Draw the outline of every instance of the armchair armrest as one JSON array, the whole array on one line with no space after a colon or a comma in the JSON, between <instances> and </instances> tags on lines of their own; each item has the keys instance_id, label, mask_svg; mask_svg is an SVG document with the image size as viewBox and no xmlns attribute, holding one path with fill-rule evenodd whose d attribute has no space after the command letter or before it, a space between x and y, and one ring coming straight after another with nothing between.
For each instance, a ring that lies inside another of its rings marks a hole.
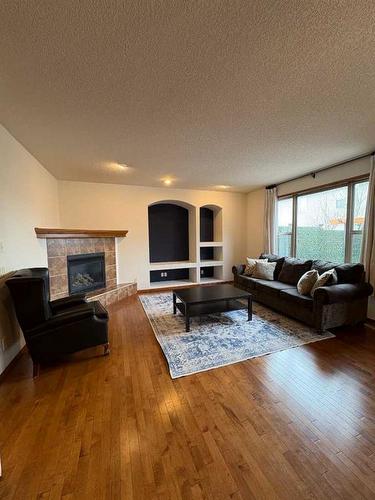
<instances>
[{"instance_id":1,"label":"armchair armrest","mask_svg":"<svg viewBox=\"0 0 375 500\"><path fill-rule=\"evenodd\" d=\"M244 264L240 264L238 265L234 265L232 268L232 272L234 275L238 275L243 274L243 273L245 269L245 265Z\"/></svg>"},{"instance_id":2,"label":"armchair armrest","mask_svg":"<svg viewBox=\"0 0 375 500\"><path fill-rule=\"evenodd\" d=\"M338 284L329 286L325 286L317 288L314 294L314 301L320 302L322 304L347 303L359 299L366 298L372 294L373 290L372 286L367 283L360 283L356 284Z\"/></svg>"},{"instance_id":3,"label":"armchair armrest","mask_svg":"<svg viewBox=\"0 0 375 500\"><path fill-rule=\"evenodd\" d=\"M27 332L30 337L35 337L33 336L43 334L56 328L89 318L95 317L95 308L93 303L83 303L85 304L73 307L68 310L56 314L46 321L36 327L32 329Z\"/></svg>"},{"instance_id":4,"label":"armchair armrest","mask_svg":"<svg viewBox=\"0 0 375 500\"><path fill-rule=\"evenodd\" d=\"M49 302L53 315L63 311L64 309L76 306L82 304L86 304L86 294L83 293L79 294L75 294L52 301Z\"/></svg>"}]
</instances>

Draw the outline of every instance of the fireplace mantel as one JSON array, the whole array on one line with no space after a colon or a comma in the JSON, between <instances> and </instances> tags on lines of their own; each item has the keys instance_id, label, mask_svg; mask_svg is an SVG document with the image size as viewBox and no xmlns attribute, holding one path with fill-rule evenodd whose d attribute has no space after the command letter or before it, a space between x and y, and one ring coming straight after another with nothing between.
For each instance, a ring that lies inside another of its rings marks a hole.
<instances>
[{"instance_id":1,"label":"fireplace mantel","mask_svg":"<svg viewBox=\"0 0 375 500\"><path fill-rule=\"evenodd\" d=\"M37 238L49 239L70 238L109 238L118 237L116 238L126 237L128 230L103 230L81 229L69 229L47 228L35 228L35 231Z\"/></svg>"}]
</instances>

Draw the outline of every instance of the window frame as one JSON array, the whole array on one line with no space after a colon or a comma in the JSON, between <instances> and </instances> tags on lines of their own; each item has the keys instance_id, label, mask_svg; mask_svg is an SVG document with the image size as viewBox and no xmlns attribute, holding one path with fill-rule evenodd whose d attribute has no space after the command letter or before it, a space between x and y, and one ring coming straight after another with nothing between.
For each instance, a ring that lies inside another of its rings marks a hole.
<instances>
[{"instance_id":1,"label":"window frame","mask_svg":"<svg viewBox=\"0 0 375 500\"><path fill-rule=\"evenodd\" d=\"M314 188L299 191L277 197L277 202L287 199L292 199L292 232L283 234L291 234L290 254L289 257L296 257L297 216L298 198L301 196L323 192L342 187L347 187L347 199L345 233L345 254L344 263L350 263L351 261L353 240L353 235L358 234L363 234L363 230L357 230L353 229L354 206L354 192L356 184L358 184L369 181L369 174L366 174L348 179L344 181L335 182ZM278 229L278 223L277 226L277 245L279 236Z\"/></svg>"}]
</instances>

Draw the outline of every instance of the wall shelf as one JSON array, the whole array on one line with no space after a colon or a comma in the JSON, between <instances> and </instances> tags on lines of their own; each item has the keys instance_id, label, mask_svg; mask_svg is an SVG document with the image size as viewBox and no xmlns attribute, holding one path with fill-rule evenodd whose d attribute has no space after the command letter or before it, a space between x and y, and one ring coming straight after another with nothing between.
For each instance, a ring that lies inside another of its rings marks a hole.
<instances>
[{"instance_id":1,"label":"wall shelf","mask_svg":"<svg viewBox=\"0 0 375 500\"><path fill-rule=\"evenodd\" d=\"M200 262L200 267L206 267L217 266L221 266L223 265L223 261L209 260L203 260L201 261Z\"/></svg>"},{"instance_id":2,"label":"wall shelf","mask_svg":"<svg viewBox=\"0 0 375 500\"><path fill-rule=\"evenodd\" d=\"M198 283L188 279L184 280L173 280L165 281L151 282L150 284L150 288L153 289L158 289L176 287L185 287L191 285L197 285Z\"/></svg>"},{"instance_id":3,"label":"wall shelf","mask_svg":"<svg viewBox=\"0 0 375 500\"><path fill-rule=\"evenodd\" d=\"M168 262L150 263L149 265L149 269L152 270L158 270L179 269L194 268L198 265L197 264L196 262L188 261L171 261L173 262Z\"/></svg>"},{"instance_id":4,"label":"wall shelf","mask_svg":"<svg viewBox=\"0 0 375 500\"><path fill-rule=\"evenodd\" d=\"M222 241L218 242L213 241L209 242L200 242L200 247L218 247L223 246L223 242Z\"/></svg>"},{"instance_id":5,"label":"wall shelf","mask_svg":"<svg viewBox=\"0 0 375 500\"><path fill-rule=\"evenodd\" d=\"M212 277L201 277L200 279L200 283L203 284L211 284L220 283L225 282L223 281L225 280Z\"/></svg>"}]
</instances>

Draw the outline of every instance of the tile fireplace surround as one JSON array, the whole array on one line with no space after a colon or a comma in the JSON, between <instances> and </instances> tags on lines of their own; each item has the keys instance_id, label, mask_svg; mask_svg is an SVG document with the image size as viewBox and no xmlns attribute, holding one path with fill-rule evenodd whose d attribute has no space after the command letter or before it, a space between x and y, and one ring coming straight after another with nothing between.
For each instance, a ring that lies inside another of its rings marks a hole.
<instances>
[{"instance_id":1,"label":"tile fireplace surround","mask_svg":"<svg viewBox=\"0 0 375 500\"><path fill-rule=\"evenodd\" d=\"M88 294L89 300L100 300L103 305L108 305L136 292L137 288L135 283L131 283L117 284L116 250L114 237L98 237L94 238L86 237L80 238L65 237L47 238L47 247L48 265L50 277L50 288L52 300L67 296L69 295L68 286L67 257L71 255L95 253L104 251L105 257L106 289L96 290Z\"/></svg>"}]
</instances>

